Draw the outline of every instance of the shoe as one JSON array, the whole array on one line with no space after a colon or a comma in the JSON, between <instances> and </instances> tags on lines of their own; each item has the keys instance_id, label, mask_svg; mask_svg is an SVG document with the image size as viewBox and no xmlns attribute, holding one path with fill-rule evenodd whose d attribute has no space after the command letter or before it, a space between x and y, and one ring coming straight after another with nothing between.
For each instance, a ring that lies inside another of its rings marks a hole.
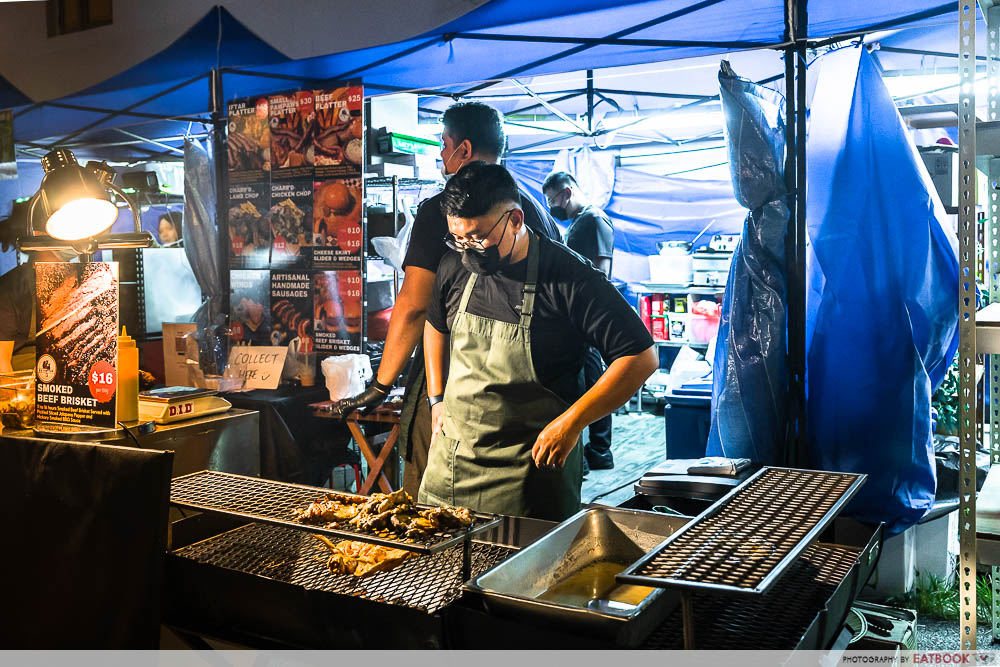
<instances>
[{"instance_id":1,"label":"shoe","mask_svg":"<svg viewBox=\"0 0 1000 667\"><path fill-rule=\"evenodd\" d=\"M585 450L584 455L584 460L586 465L585 469L596 470L607 470L615 468L613 458L610 452L604 455L595 454Z\"/></svg>"}]
</instances>

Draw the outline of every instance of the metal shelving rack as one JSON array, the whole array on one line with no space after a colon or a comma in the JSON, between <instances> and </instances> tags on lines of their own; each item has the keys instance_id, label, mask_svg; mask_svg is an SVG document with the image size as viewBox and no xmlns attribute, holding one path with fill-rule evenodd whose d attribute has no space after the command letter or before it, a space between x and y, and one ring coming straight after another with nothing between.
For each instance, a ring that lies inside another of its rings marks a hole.
<instances>
[{"instance_id":1,"label":"metal shelving rack","mask_svg":"<svg viewBox=\"0 0 1000 667\"><path fill-rule=\"evenodd\" d=\"M975 86L977 56L976 34L977 0L960 0L958 4L959 18L959 94L958 111L959 157L958 189L959 285L959 417L960 439L959 521L960 649L975 650L977 645L976 626L977 531L976 518L976 444L985 439L984 422L989 419L990 466L1000 464L1000 439L991 437L1000 429L1000 270L1000 80L1000 7L987 6L984 10L987 23L987 46L988 112L986 121L979 122L976 115ZM989 416L980 415L977 398L976 355L987 355L987 375L984 392L989 391ZM1000 638L1000 568L992 569L993 593L991 616L994 640ZM977 170L988 175L987 219L977 221ZM977 313L977 280L985 284L987 292Z\"/></svg>"}]
</instances>

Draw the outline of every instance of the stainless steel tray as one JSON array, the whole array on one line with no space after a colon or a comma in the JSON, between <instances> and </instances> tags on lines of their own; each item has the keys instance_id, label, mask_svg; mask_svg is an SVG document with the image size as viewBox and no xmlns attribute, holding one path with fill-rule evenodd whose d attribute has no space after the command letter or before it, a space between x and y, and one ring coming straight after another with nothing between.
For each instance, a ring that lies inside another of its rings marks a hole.
<instances>
[{"instance_id":1,"label":"stainless steel tray","mask_svg":"<svg viewBox=\"0 0 1000 667\"><path fill-rule=\"evenodd\" d=\"M655 590L637 606L576 606L537 599L549 588L594 562L609 561L625 564L635 561L688 522L689 517L672 517L650 512L602 507L583 510L565 521L545 536L466 584L463 589L474 595L480 596L489 613L521 619L535 619L547 627L563 629L605 639L622 646L636 646L654 630L679 602L679 596L671 591Z\"/></svg>"}]
</instances>

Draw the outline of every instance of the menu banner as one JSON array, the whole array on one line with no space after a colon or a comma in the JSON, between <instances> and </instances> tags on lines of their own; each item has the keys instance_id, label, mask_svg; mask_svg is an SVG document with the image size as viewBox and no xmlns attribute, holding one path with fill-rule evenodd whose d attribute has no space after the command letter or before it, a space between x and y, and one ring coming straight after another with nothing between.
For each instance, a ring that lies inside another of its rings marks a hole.
<instances>
[{"instance_id":1,"label":"menu banner","mask_svg":"<svg viewBox=\"0 0 1000 667\"><path fill-rule=\"evenodd\" d=\"M88 426L114 427L116 410L119 294L118 263L36 263L36 312L38 316L38 331L36 335L36 420Z\"/></svg>"},{"instance_id":2,"label":"menu banner","mask_svg":"<svg viewBox=\"0 0 1000 667\"><path fill-rule=\"evenodd\" d=\"M228 103L228 213L232 332L234 341L241 344L284 346L297 353L313 349L333 353L359 353L364 351L365 194L362 170L365 160L363 87L347 85L318 90L304 90L237 100Z\"/></svg>"}]
</instances>

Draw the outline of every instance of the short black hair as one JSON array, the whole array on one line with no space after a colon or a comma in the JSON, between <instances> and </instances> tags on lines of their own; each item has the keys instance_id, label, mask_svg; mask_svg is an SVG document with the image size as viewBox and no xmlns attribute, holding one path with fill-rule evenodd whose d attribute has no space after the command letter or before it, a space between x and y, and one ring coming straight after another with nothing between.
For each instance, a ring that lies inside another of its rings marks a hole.
<instances>
[{"instance_id":1,"label":"short black hair","mask_svg":"<svg viewBox=\"0 0 1000 667\"><path fill-rule=\"evenodd\" d=\"M505 146L505 136L502 119L498 111L491 106L478 102L462 102L450 106L444 113L442 120L446 132L458 143L468 139L474 153L496 157L502 156Z\"/></svg>"},{"instance_id":2,"label":"short black hair","mask_svg":"<svg viewBox=\"0 0 1000 667\"><path fill-rule=\"evenodd\" d=\"M451 178L443 191L440 204L442 212L445 216L464 218L472 218L483 215L502 202L513 202L520 205L520 197L517 185L510 173L502 166L481 161L476 161L466 165Z\"/></svg>"},{"instance_id":3,"label":"short black hair","mask_svg":"<svg viewBox=\"0 0 1000 667\"><path fill-rule=\"evenodd\" d=\"M182 214L177 211L169 211L160 215L158 219L158 225L165 219L173 226L177 234L178 239L183 238L182 223Z\"/></svg>"},{"instance_id":4,"label":"short black hair","mask_svg":"<svg viewBox=\"0 0 1000 667\"><path fill-rule=\"evenodd\" d=\"M578 187L578 184L573 175L565 171L558 171L552 173L547 176L542 186L543 193L551 189L561 190L567 187Z\"/></svg>"}]
</instances>

